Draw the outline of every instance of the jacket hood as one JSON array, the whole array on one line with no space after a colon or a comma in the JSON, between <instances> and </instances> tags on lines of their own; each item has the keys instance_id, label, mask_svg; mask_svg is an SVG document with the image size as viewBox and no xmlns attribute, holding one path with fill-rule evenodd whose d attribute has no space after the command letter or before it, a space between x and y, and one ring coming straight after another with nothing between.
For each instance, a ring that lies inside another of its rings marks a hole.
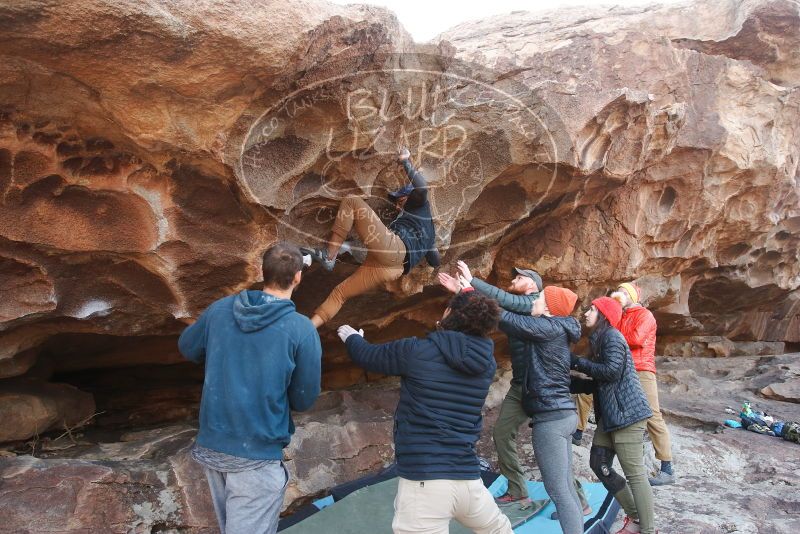
<instances>
[{"instance_id":1,"label":"jacket hood","mask_svg":"<svg viewBox=\"0 0 800 534\"><path fill-rule=\"evenodd\" d=\"M553 320L563 328L567 336L570 343L575 343L581 338L581 327L579 322L573 317L568 317L554 316L550 318Z\"/></svg>"},{"instance_id":2,"label":"jacket hood","mask_svg":"<svg viewBox=\"0 0 800 534\"><path fill-rule=\"evenodd\" d=\"M290 300L277 298L262 291L252 290L244 290L234 297L233 310L234 319L243 332L252 332L260 330L274 323L286 315L295 311L295 304Z\"/></svg>"},{"instance_id":3,"label":"jacket hood","mask_svg":"<svg viewBox=\"0 0 800 534\"><path fill-rule=\"evenodd\" d=\"M494 344L491 339L467 335L460 332L447 330L434 332L428 335L428 339L433 342L443 355L445 360L450 367L460 372L470 375L479 375L496 365L493 353Z\"/></svg>"}]
</instances>

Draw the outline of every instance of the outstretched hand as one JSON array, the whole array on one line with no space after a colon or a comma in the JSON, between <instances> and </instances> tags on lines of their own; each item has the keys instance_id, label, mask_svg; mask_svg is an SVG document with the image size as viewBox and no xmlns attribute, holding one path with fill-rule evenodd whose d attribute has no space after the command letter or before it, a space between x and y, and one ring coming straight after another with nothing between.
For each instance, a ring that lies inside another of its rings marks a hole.
<instances>
[{"instance_id":1,"label":"outstretched hand","mask_svg":"<svg viewBox=\"0 0 800 534\"><path fill-rule=\"evenodd\" d=\"M459 285L462 290L471 287L471 281L468 281L463 275L459 274L458 279Z\"/></svg>"},{"instance_id":2,"label":"outstretched hand","mask_svg":"<svg viewBox=\"0 0 800 534\"><path fill-rule=\"evenodd\" d=\"M458 293L461 288L458 279L444 272L440 272L438 275L438 280L440 284L452 293Z\"/></svg>"},{"instance_id":3,"label":"outstretched hand","mask_svg":"<svg viewBox=\"0 0 800 534\"><path fill-rule=\"evenodd\" d=\"M364 333L363 329L356 330L352 327L348 325L341 325L337 330L337 334L344 343L351 335L358 335L363 337Z\"/></svg>"},{"instance_id":4,"label":"outstretched hand","mask_svg":"<svg viewBox=\"0 0 800 534\"><path fill-rule=\"evenodd\" d=\"M468 282L468 286L470 284L473 278L469 268L465 262L458 260L457 263L457 267L461 276Z\"/></svg>"},{"instance_id":5,"label":"outstretched hand","mask_svg":"<svg viewBox=\"0 0 800 534\"><path fill-rule=\"evenodd\" d=\"M398 160L401 162L408 160L410 157L410 152L408 148L404 147L400 149L398 156Z\"/></svg>"}]
</instances>

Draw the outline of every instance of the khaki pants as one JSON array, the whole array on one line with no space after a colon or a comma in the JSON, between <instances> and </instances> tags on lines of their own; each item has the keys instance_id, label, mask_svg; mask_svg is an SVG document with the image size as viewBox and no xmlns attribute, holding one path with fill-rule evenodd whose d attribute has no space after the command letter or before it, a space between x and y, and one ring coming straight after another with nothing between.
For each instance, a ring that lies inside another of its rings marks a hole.
<instances>
[{"instance_id":1,"label":"khaki pants","mask_svg":"<svg viewBox=\"0 0 800 534\"><path fill-rule=\"evenodd\" d=\"M395 534L419 533L432 534L448 534L450 520L454 519L477 534L513 534L509 519L500 511L493 498L480 479L472 480L437 480L415 481L399 478L397 494L394 503L395 513L391 528Z\"/></svg>"},{"instance_id":2,"label":"khaki pants","mask_svg":"<svg viewBox=\"0 0 800 534\"><path fill-rule=\"evenodd\" d=\"M645 422L644 420L613 432L604 432L602 419L598 419L597 426L591 447L600 447L613 450L618 459L624 475L627 480L625 487L614 495L628 516L640 520L641 534L653 534L655 530L654 525L654 504L652 488L649 483L642 453L643 437Z\"/></svg>"},{"instance_id":3,"label":"khaki pants","mask_svg":"<svg viewBox=\"0 0 800 534\"><path fill-rule=\"evenodd\" d=\"M653 416L647 420L647 429L654 447L657 459L663 461L670 461L672 460L670 435L660 409L658 394L658 387L655 373L647 371L638 371L640 382L648 400Z\"/></svg>"},{"instance_id":4,"label":"khaki pants","mask_svg":"<svg viewBox=\"0 0 800 534\"><path fill-rule=\"evenodd\" d=\"M362 198L355 196L347 196L341 203L333 226L330 244L337 249L346 238L350 230L354 228L359 238L368 249L367 259L353 274L338 285L314 313L326 323L336 315L346 301L351 298L381 287L387 283L397 279L403 274L406 248L400 237L385 226L378 216L366 203Z\"/></svg>"},{"instance_id":5,"label":"khaki pants","mask_svg":"<svg viewBox=\"0 0 800 534\"><path fill-rule=\"evenodd\" d=\"M577 429L581 431L585 430L589 415L593 406L593 396L590 394L578 394L576 397L576 401L578 417Z\"/></svg>"},{"instance_id":6,"label":"khaki pants","mask_svg":"<svg viewBox=\"0 0 800 534\"><path fill-rule=\"evenodd\" d=\"M500 412L492 434L498 457L498 466L501 474L508 479L508 493L514 497L528 497L526 480L520 464L517 449L517 433L520 425L529 421L529 418L522 408L522 386L512 383L501 405Z\"/></svg>"}]
</instances>

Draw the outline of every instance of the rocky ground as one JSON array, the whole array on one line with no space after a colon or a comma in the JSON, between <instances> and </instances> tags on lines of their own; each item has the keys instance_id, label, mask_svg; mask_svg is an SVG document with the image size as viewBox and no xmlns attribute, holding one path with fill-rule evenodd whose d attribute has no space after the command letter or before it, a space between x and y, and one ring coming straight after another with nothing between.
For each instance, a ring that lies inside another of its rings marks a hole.
<instances>
[{"instance_id":1,"label":"rocky ground","mask_svg":"<svg viewBox=\"0 0 800 534\"><path fill-rule=\"evenodd\" d=\"M728 407L735 409L746 399L785 419L800 420L799 397L772 401L759 392L770 384L782 384L776 388L796 392L800 376L800 354L773 356L721 358L673 358L660 360L661 396L673 437L678 484L655 490L658 527L662 533L794 533L800 529L800 446L780 439L719 427ZM217 531L203 475L187 454L196 430L191 422L129 432L97 428L56 439L41 438L34 456L6 451L0 461L0 532L175 532L208 533ZM377 469L391 460L392 411L397 399L396 382L386 381L349 391L325 393L312 412L298 417L298 432L286 455L293 478L286 504L302 502L324 492L326 488ZM479 446L482 455L495 461L490 432L511 373L504 369L489 394L484 434ZM589 443L594 429L591 424L582 446L575 448L578 477L594 479L588 467ZM539 478L526 429L520 434L520 451L533 479ZM650 465L656 465L649 446Z\"/></svg>"},{"instance_id":2,"label":"rocky ground","mask_svg":"<svg viewBox=\"0 0 800 534\"><path fill-rule=\"evenodd\" d=\"M764 347L776 354L800 343L800 46L800 4L795 0L689 0L680 4L575 8L507 14L463 23L426 44L415 43L389 10L367 5L336 6L323 0L206 1L41 0L0 3L0 395L0 422L0 441L26 440L66 424L73 427L99 410L84 393L97 385L85 380L77 388L60 387L61 374L117 367L171 364L178 360L174 337L215 299L247 287L260 287L262 252L279 238L320 247L343 195L359 194L390 219L385 193L407 180L395 160L397 145L409 145L414 163L427 175L444 271L465 259L477 275L506 286L513 266L534 267L547 283L575 289L583 306L627 279L638 283L659 324L660 353L675 355L752 354ZM347 359L334 329L344 321L364 327L376 338L393 338L433 328L446 298L431 267L422 265L388 288L348 302L335 322L320 331L325 353L324 389L339 389L361 383L363 376ZM356 267L342 263L331 275L312 267L295 296L301 313L309 314Z\"/></svg>"}]
</instances>

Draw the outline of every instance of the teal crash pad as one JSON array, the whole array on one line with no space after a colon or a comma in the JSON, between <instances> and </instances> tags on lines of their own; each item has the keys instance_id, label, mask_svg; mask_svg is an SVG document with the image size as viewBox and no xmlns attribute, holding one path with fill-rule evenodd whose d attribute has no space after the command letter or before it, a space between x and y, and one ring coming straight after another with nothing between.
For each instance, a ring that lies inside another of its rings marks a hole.
<instances>
[{"instance_id":1,"label":"teal crash pad","mask_svg":"<svg viewBox=\"0 0 800 534\"><path fill-rule=\"evenodd\" d=\"M316 534L332 532L339 534L392 534L391 524L394 513L394 501L398 482L397 477L377 484L359 489L337 502L327 505L318 512L298 523L282 531L282 534ZM555 509L553 503L549 503L529 520L514 528L515 534L561 534L559 522L551 520L550 516ZM607 493L600 483L584 483L583 486L590 504L595 511L600 508ZM531 499L538 500L549 499L541 482L528 482ZM488 490L495 496L503 495L507 486L507 481L501 475ZM450 526L450 534L465 534L472 532L453 520ZM520 517L509 512L513 524Z\"/></svg>"}]
</instances>

